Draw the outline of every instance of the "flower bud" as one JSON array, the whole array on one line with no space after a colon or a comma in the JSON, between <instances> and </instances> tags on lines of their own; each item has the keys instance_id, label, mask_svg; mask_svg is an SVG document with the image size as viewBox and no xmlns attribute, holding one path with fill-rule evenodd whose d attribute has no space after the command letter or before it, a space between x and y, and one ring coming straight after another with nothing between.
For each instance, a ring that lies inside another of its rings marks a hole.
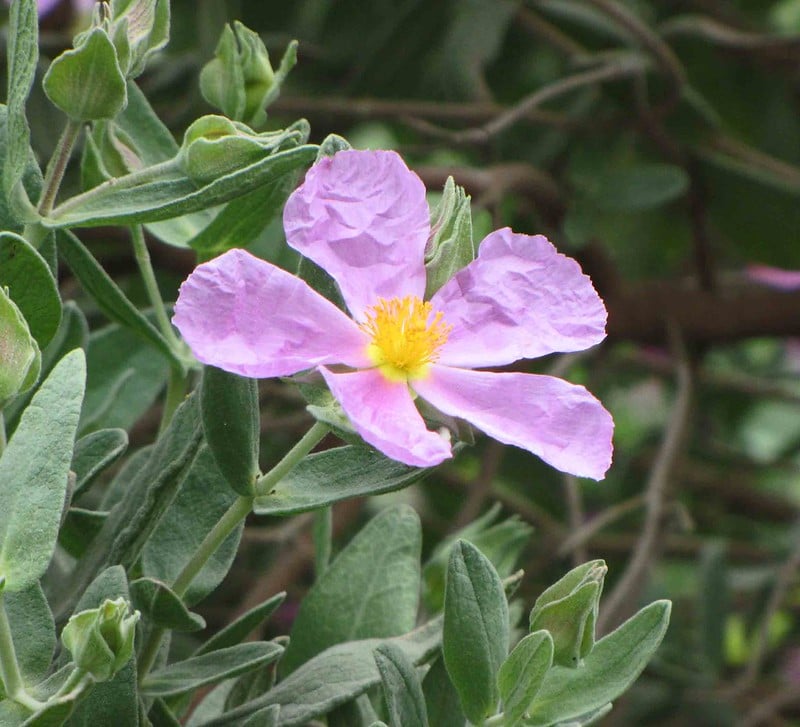
<instances>
[{"instance_id":1,"label":"flower bud","mask_svg":"<svg viewBox=\"0 0 800 727\"><path fill-rule=\"evenodd\" d=\"M86 610L72 616L62 632L62 641L66 649L70 652L77 667L92 675L99 682L110 680L130 659L133 653L136 622L139 620L139 611L130 612L130 607L126 600L121 597L114 600L107 599L98 608Z\"/></svg>"},{"instance_id":2,"label":"flower bud","mask_svg":"<svg viewBox=\"0 0 800 727\"><path fill-rule=\"evenodd\" d=\"M301 123L284 130L258 134L245 125L222 116L208 115L197 120L187 129L179 155L185 173L198 184L206 184L220 177L254 163L278 150L281 146L302 143L305 139L305 128Z\"/></svg>"},{"instance_id":3,"label":"flower bud","mask_svg":"<svg viewBox=\"0 0 800 727\"><path fill-rule=\"evenodd\" d=\"M266 119L265 107L278 96L282 82L296 62L297 42L290 43L276 73L272 68L267 50L259 35L236 20L232 27L226 24L215 51L215 57L206 64L200 73L200 90L207 102L222 111L226 116L253 126L260 126Z\"/></svg>"},{"instance_id":4,"label":"flower bud","mask_svg":"<svg viewBox=\"0 0 800 727\"><path fill-rule=\"evenodd\" d=\"M431 227L431 234L426 246L425 257L425 265L427 273L426 299L428 299L457 272L471 262L475 256L472 232L470 198L461 187L456 185L452 177L448 177L440 204L434 212Z\"/></svg>"},{"instance_id":5,"label":"flower bud","mask_svg":"<svg viewBox=\"0 0 800 727\"><path fill-rule=\"evenodd\" d=\"M545 629L551 634L554 644L553 663L567 667L577 667L593 648L599 600L607 567L602 560L595 560L579 566L568 573L554 585L544 591L537 600L530 614L530 632Z\"/></svg>"},{"instance_id":6,"label":"flower bud","mask_svg":"<svg viewBox=\"0 0 800 727\"><path fill-rule=\"evenodd\" d=\"M111 0L110 13L111 36L120 58L120 64L126 78L135 78L144 70L147 59L151 54L165 46L168 40L170 24L170 0Z\"/></svg>"}]
</instances>

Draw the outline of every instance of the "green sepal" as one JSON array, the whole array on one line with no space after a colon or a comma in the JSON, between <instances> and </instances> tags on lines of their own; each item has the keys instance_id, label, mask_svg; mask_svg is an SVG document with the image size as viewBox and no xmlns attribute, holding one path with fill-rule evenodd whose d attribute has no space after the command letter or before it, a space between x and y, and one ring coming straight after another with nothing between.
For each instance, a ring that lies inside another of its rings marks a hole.
<instances>
[{"instance_id":1,"label":"green sepal","mask_svg":"<svg viewBox=\"0 0 800 727\"><path fill-rule=\"evenodd\" d=\"M473 723L479 724L493 712L499 699L497 680L498 670L506 658L509 638L509 623L508 606L501 579L489 560L469 542L461 540L456 543L451 553L448 567L444 607L443 654L448 673L458 693L465 716Z\"/></svg>"},{"instance_id":2,"label":"green sepal","mask_svg":"<svg viewBox=\"0 0 800 727\"><path fill-rule=\"evenodd\" d=\"M260 415L257 381L242 377L211 366L205 366L201 388L201 411L206 441L220 471L231 488L240 495L251 496L255 494L255 483L259 473Z\"/></svg>"},{"instance_id":3,"label":"green sepal","mask_svg":"<svg viewBox=\"0 0 800 727\"><path fill-rule=\"evenodd\" d=\"M65 52L54 60L44 77L43 86L48 98L60 109L75 121L86 121L113 118L122 110L127 102L125 77L120 67L114 45L104 29L97 27L84 35L77 48Z\"/></svg>"},{"instance_id":4,"label":"green sepal","mask_svg":"<svg viewBox=\"0 0 800 727\"><path fill-rule=\"evenodd\" d=\"M77 666L90 674L97 682L108 681L132 658L135 634L135 626L139 619L139 612L131 613L128 602L122 597L115 599L107 599L98 608L82 611L72 616L62 631L61 638L63 645L70 653Z\"/></svg>"},{"instance_id":5,"label":"green sepal","mask_svg":"<svg viewBox=\"0 0 800 727\"><path fill-rule=\"evenodd\" d=\"M429 299L457 272L475 259L475 250L472 236L471 199L460 186L456 185L452 177L447 178L440 204L432 215L431 234L425 249L425 263L427 278L425 298Z\"/></svg>"},{"instance_id":6,"label":"green sepal","mask_svg":"<svg viewBox=\"0 0 800 727\"><path fill-rule=\"evenodd\" d=\"M578 667L594 646L595 629L603 583L607 568L601 559L576 567L555 584L544 591L537 600L530 614L529 621L531 631L545 629L550 632L555 646L554 663L566 667Z\"/></svg>"},{"instance_id":7,"label":"green sepal","mask_svg":"<svg viewBox=\"0 0 800 727\"><path fill-rule=\"evenodd\" d=\"M18 394L23 393L32 387L38 378L41 368L41 353L36 341L30 333L28 324L17 306L11 299L4 288L0 287L0 409L9 400Z\"/></svg>"}]
</instances>

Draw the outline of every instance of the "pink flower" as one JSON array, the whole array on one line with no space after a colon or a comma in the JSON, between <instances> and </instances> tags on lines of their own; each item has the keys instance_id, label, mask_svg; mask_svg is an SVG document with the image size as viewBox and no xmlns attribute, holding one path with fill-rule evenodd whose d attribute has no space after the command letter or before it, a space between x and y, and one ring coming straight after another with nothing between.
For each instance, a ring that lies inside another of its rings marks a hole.
<instances>
[{"instance_id":1,"label":"pink flower","mask_svg":"<svg viewBox=\"0 0 800 727\"><path fill-rule=\"evenodd\" d=\"M423 257L430 228L424 185L395 152L343 151L314 165L287 203L283 217L288 243L328 272L338 284L352 319L296 276L238 249L199 266L182 285L173 320L199 361L248 377L277 377L316 367L361 437L389 457L414 466L434 466L452 455L449 440L439 433L428 430L413 401L418 396L443 413L465 419L495 439L531 451L556 468L600 480L611 463L613 422L607 411L586 389L550 376L477 370L551 353L583 350L605 338L606 312L603 303L575 261L558 253L545 237L516 234L507 228L490 233L481 243L478 258L454 276L428 301L422 301L427 280Z\"/></svg>"}]
</instances>

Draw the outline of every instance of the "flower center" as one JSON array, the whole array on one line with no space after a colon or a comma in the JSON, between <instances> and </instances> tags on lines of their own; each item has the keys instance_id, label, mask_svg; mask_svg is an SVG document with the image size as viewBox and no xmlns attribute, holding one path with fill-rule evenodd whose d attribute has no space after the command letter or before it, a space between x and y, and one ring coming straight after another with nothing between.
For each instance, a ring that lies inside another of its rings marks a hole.
<instances>
[{"instance_id":1,"label":"flower center","mask_svg":"<svg viewBox=\"0 0 800 727\"><path fill-rule=\"evenodd\" d=\"M430 302L424 302L414 295L401 298L384 299L379 297L378 303L367 310L367 320L360 326L372 338L367 350L368 356L382 371L386 377L392 380L406 380L424 377L429 364L437 361L439 349L446 341L452 327L445 324L441 312L434 313Z\"/></svg>"}]
</instances>

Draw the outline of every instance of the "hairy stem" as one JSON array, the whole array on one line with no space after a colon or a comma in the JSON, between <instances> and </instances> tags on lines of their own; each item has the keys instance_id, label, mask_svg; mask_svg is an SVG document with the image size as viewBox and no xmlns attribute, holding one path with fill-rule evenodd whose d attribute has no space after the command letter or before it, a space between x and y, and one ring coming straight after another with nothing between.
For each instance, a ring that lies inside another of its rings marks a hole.
<instances>
[{"instance_id":1,"label":"hairy stem","mask_svg":"<svg viewBox=\"0 0 800 727\"><path fill-rule=\"evenodd\" d=\"M68 163L82 126L81 122L69 119L61 135L55 152L48 165L44 180L43 188L38 207L38 211L43 217L47 217L52 210Z\"/></svg>"}]
</instances>

